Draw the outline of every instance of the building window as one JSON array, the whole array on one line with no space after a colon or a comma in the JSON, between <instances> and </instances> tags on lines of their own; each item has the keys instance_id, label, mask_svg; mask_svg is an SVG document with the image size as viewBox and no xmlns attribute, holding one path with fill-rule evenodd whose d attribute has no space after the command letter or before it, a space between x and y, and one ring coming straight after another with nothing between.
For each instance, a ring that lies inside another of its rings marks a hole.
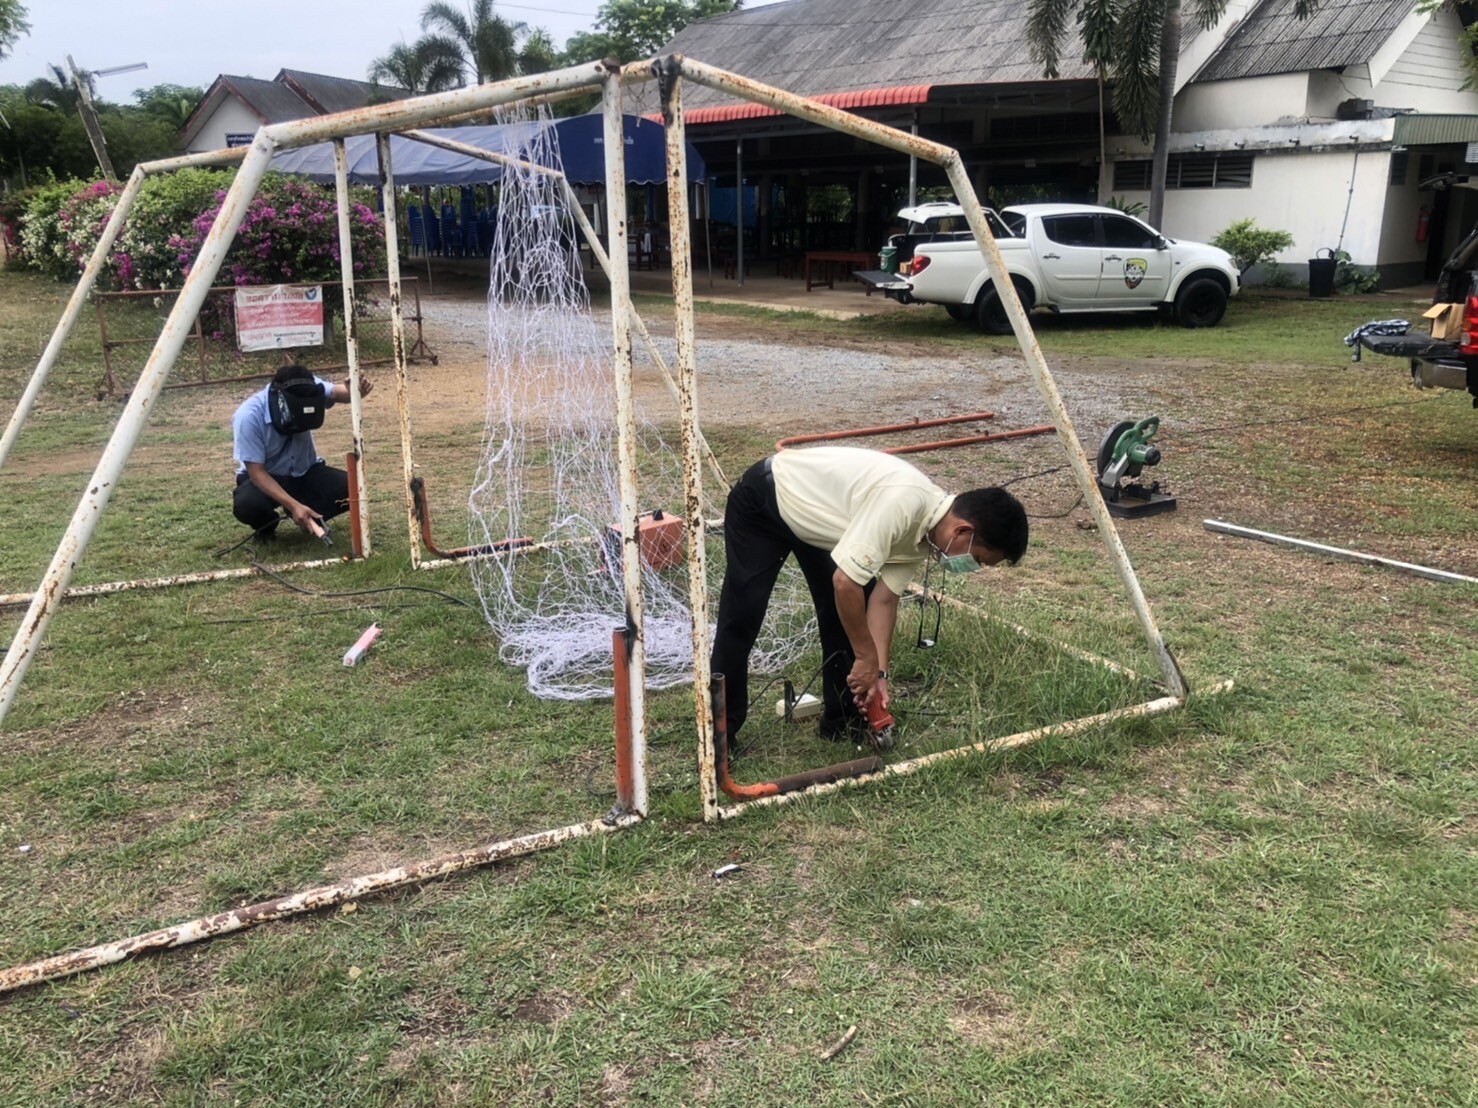
<instances>
[{"instance_id":1,"label":"building window","mask_svg":"<svg viewBox=\"0 0 1478 1108\"><path fill-rule=\"evenodd\" d=\"M1151 161L1118 161L1114 163L1113 186L1114 191L1139 191L1148 190L1151 186Z\"/></svg>"},{"instance_id":2,"label":"building window","mask_svg":"<svg viewBox=\"0 0 1478 1108\"><path fill-rule=\"evenodd\" d=\"M1253 154L1240 152L1221 152L1217 153L1172 154L1169 159L1166 189L1249 188L1252 184ZM1125 191L1148 190L1151 186L1152 162L1135 160L1114 162L1113 190Z\"/></svg>"},{"instance_id":3,"label":"building window","mask_svg":"<svg viewBox=\"0 0 1478 1108\"><path fill-rule=\"evenodd\" d=\"M1404 151L1392 153L1390 162L1389 185L1394 186L1403 186L1407 183L1408 163L1408 153Z\"/></svg>"}]
</instances>

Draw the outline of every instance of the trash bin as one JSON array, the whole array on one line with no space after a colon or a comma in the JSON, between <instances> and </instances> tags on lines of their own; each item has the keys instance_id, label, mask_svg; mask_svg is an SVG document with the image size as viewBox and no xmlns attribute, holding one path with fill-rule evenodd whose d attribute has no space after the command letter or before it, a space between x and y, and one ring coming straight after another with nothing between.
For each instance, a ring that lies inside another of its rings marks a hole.
<instances>
[{"instance_id":1,"label":"trash bin","mask_svg":"<svg viewBox=\"0 0 1478 1108\"><path fill-rule=\"evenodd\" d=\"M893 245L885 245L880 252L880 267L882 271L890 274L898 272L898 248Z\"/></svg>"},{"instance_id":2,"label":"trash bin","mask_svg":"<svg viewBox=\"0 0 1478 1108\"><path fill-rule=\"evenodd\" d=\"M1328 257L1317 256L1308 260L1309 276L1309 293L1311 298L1326 298L1333 295L1336 266L1335 251L1331 248L1323 248L1317 253Z\"/></svg>"}]
</instances>

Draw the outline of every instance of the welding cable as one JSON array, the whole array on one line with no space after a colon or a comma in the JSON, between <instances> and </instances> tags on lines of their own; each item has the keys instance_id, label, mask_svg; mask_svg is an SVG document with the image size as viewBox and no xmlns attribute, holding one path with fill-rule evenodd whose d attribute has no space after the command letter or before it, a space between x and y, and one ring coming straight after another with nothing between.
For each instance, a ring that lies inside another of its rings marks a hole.
<instances>
[{"instance_id":1,"label":"welding cable","mask_svg":"<svg viewBox=\"0 0 1478 1108\"><path fill-rule=\"evenodd\" d=\"M333 591L320 591L308 589L293 583L254 559L251 565L254 570L273 579L292 591L312 597L333 599L372 595L400 591L410 591L430 594L475 611L477 606L463 598L437 589L415 585L394 585L355 590Z\"/></svg>"}]
</instances>

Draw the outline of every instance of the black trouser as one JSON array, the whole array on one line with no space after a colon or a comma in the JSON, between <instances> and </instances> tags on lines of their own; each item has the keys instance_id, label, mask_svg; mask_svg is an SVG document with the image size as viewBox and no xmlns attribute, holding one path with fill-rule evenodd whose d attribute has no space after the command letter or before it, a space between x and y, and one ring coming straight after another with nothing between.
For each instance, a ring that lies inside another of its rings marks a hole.
<instances>
[{"instance_id":1,"label":"black trouser","mask_svg":"<svg viewBox=\"0 0 1478 1108\"><path fill-rule=\"evenodd\" d=\"M726 677L726 717L731 744L748 712L748 659L763 623L772 591L787 555L794 555L807 581L818 618L823 657L822 688L825 722L840 722L861 714L845 681L856 658L837 611L833 579L836 568L829 551L805 543L795 535L780 517L768 458L752 466L729 493L724 518L724 538L727 563L720 597L711 663L712 672Z\"/></svg>"},{"instance_id":2,"label":"black trouser","mask_svg":"<svg viewBox=\"0 0 1478 1108\"><path fill-rule=\"evenodd\" d=\"M273 476L280 486L295 499L311 508L326 520L346 512L348 505L348 477L345 471L318 462L301 477ZM246 472L238 473L233 499L233 513L240 522L254 529L262 528L276 518L279 504L251 482Z\"/></svg>"}]
</instances>

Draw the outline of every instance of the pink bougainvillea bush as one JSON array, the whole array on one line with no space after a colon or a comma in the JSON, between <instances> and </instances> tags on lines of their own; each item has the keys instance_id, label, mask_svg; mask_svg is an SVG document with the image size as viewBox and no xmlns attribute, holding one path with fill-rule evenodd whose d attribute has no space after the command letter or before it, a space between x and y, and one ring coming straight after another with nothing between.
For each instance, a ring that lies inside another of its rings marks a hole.
<instances>
[{"instance_id":1,"label":"pink bougainvillea bush","mask_svg":"<svg viewBox=\"0 0 1478 1108\"><path fill-rule=\"evenodd\" d=\"M301 179L269 173L254 197L215 283L250 285L338 280L340 255L336 202L333 192ZM139 289L177 288L187 276L218 213L233 174L229 171L190 169L145 180L98 284L104 288ZM38 191L19 220L23 262L60 280L75 280L89 260L122 189L101 180L87 185L67 181ZM383 224L375 210L355 199L349 216L355 274L369 276L384 272Z\"/></svg>"},{"instance_id":2,"label":"pink bougainvillea bush","mask_svg":"<svg viewBox=\"0 0 1478 1108\"><path fill-rule=\"evenodd\" d=\"M333 193L304 180L269 174L250 203L216 283L242 285L336 281L341 273L336 201ZM367 276L382 272L384 263L384 232L380 215L357 200L351 206L350 223L354 274ZM226 196L222 190L211 205L193 220L188 231L170 238L174 256L183 273L188 274Z\"/></svg>"}]
</instances>

